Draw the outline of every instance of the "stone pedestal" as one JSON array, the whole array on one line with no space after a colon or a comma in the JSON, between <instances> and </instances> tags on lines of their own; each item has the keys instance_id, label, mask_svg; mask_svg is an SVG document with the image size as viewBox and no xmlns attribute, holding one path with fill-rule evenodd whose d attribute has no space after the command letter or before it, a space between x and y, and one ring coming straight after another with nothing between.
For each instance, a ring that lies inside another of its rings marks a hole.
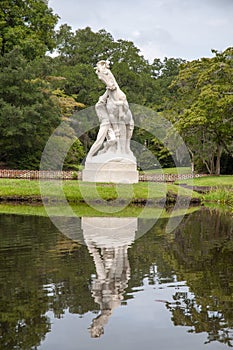
<instances>
[{"instance_id":1,"label":"stone pedestal","mask_svg":"<svg viewBox=\"0 0 233 350\"><path fill-rule=\"evenodd\" d=\"M87 160L85 164L85 168L82 173L82 180L89 182L98 182L119 183L138 183L139 179L136 163L135 161L129 158L115 157L109 160L97 161L97 157L93 157L92 160Z\"/></svg>"}]
</instances>

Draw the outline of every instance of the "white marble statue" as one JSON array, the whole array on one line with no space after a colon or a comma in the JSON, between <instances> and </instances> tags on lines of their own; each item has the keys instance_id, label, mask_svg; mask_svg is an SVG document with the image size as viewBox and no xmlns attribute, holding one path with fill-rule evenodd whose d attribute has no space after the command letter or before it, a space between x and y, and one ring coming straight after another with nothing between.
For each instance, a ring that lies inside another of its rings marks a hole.
<instances>
[{"instance_id":1,"label":"white marble statue","mask_svg":"<svg viewBox=\"0 0 233 350\"><path fill-rule=\"evenodd\" d=\"M95 141L90 150L87 157L87 161L96 161L101 155L105 155L107 154L112 156L116 155L119 157L126 157L136 161L130 148L130 142L134 127L134 123L131 111L130 111L126 96L117 83L111 71L110 71L108 62L102 60L97 63L96 69L96 73L101 81L106 84L106 91L99 99L95 106L96 112L100 122L100 126L96 141ZM107 158L102 156L102 160Z\"/></svg>"},{"instance_id":2,"label":"white marble statue","mask_svg":"<svg viewBox=\"0 0 233 350\"><path fill-rule=\"evenodd\" d=\"M95 106L96 113L99 119L100 125L96 140L92 146L87 156L85 163L85 167L82 173L82 180L89 182L134 183L138 182L138 175L136 159L133 154L130 148L130 142L134 127L134 121L127 101L126 96L117 83L110 69L107 61L102 60L97 63L96 69L96 73L101 81L106 85L106 91L99 99Z\"/></svg>"}]
</instances>

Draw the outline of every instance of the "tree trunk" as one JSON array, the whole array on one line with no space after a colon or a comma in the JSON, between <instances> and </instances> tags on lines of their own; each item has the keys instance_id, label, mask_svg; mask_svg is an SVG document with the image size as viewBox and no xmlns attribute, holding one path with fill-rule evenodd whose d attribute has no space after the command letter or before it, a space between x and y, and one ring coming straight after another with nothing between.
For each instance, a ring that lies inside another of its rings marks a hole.
<instances>
[{"instance_id":1,"label":"tree trunk","mask_svg":"<svg viewBox=\"0 0 233 350\"><path fill-rule=\"evenodd\" d=\"M194 166L195 168L194 159L194 153L189 149L188 149L191 156L191 169L192 175L194 178L194 173L195 169Z\"/></svg>"},{"instance_id":2,"label":"tree trunk","mask_svg":"<svg viewBox=\"0 0 233 350\"><path fill-rule=\"evenodd\" d=\"M216 161L215 174L219 176L221 171L221 161L222 147L223 146L219 145L217 147L217 154Z\"/></svg>"},{"instance_id":3,"label":"tree trunk","mask_svg":"<svg viewBox=\"0 0 233 350\"><path fill-rule=\"evenodd\" d=\"M208 164L208 162L204 159L202 159L203 163L206 167L206 168L209 173L210 175L211 173L211 169Z\"/></svg>"},{"instance_id":4,"label":"tree trunk","mask_svg":"<svg viewBox=\"0 0 233 350\"><path fill-rule=\"evenodd\" d=\"M211 175L215 174L215 167L214 154L211 156L210 164L211 172L210 173Z\"/></svg>"}]
</instances>

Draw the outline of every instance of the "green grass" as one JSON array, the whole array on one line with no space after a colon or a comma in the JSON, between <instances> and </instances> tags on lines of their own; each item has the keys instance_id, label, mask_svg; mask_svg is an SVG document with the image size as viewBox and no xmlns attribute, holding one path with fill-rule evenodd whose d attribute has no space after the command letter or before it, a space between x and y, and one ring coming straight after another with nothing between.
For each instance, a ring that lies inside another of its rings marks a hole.
<instances>
[{"instance_id":1,"label":"green grass","mask_svg":"<svg viewBox=\"0 0 233 350\"><path fill-rule=\"evenodd\" d=\"M232 208L233 208L233 187L225 186L227 187L221 186L223 187L216 188L207 193L203 196L205 201L208 202L217 202L217 203L226 205Z\"/></svg>"},{"instance_id":2,"label":"green grass","mask_svg":"<svg viewBox=\"0 0 233 350\"><path fill-rule=\"evenodd\" d=\"M224 175L220 176L210 176L199 178L193 179L193 182L192 180L187 180L177 181L176 183L178 184L185 183L188 185L192 181L192 185L195 186L207 186L211 188L209 192L208 192L202 196L202 201L205 202L214 202L220 204L226 205L230 207L233 207L233 175Z\"/></svg>"},{"instance_id":3,"label":"green grass","mask_svg":"<svg viewBox=\"0 0 233 350\"><path fill-rule=\"evenodd\" d=\"M212 186L210 187L217 186L233 186L233 175L222 175L220 176L208 176L192 179L184 180L180 180L175 182L176 184L185 183L187 184L192 183L194 187L195 186Z\"/></svg>"},{"instance_id":4,"label":"green grass","mask_svg":"<svg viewBox=\"0 0 233 350\"><path fill-rule=\"evenodd\" d=\"M220 188L205 194L205 196L204 197L206 201L214 201L223 204L232 205L233 207L233 190L229 190L228 188Z\"/></svg>"},{"instance_id":5,"label":"green grass","mask_svg":"<svg viewBox=\"0 0 233 350\"><path fill-rule=\"evenodd\" d=\"M185 183L188 185L192 180L192 185L195 186L207 186L211 188L211 190L206 193L202 195L202 202L207 203L216 203L228 206L231 208L233 207L233 175L223 175L219 176L207 176L190 180L188 180L176 181L176 184L180 184Z\"/></svg>"},{"instance_id":6,"label":"green grass","mask_svg":"<svg viewBox=\"0 0 233 350\"><path fill-rule=\"evenodd\" d=\"M141 171L141 173L148 174L148 175L157 174L191 174L191 168L189 167L175 167L173 168L168 168L156 169Z\"/></svg>"},{"instance_id":7,"label":"green grass","mask_svg":"<svg viewBox=\"0 0 233 350\"><path fill-rule=\"evenodd\" d=\"M179 189L179 195L189 197L198 197L199 195L187 189L181 188L173 184L141 182L133 185L120 184L122 185L110 184L104 184L86 183L81 181L70 180L66 181L43 181L43 196L49 199L55 199L62 200L65 193L66 199L71 202L77 202L89 200L101 200L101 199L109 201L119 199L130 200L135 201L145 199L157 200L163 198L165 198L168 191L173 194L177 194ZM40 185L39 181L35 180L11 179L0 179L0 198L5 199L9 198L18 200L23 199L40 200L41 196L40 189Z\"/></svg>"},{"instance_id":8,"label":"green grass","mask_svg":"<svg viewBox=\"0 0 233 350\"><path fill-rule=\"evenodd\" d=\"M28 197L33 196L40 196L39 182L35 180L31 180L11 179L0 179L0 197L5 198L3 197L10 196Z\"/></svg>"}]
</instances>

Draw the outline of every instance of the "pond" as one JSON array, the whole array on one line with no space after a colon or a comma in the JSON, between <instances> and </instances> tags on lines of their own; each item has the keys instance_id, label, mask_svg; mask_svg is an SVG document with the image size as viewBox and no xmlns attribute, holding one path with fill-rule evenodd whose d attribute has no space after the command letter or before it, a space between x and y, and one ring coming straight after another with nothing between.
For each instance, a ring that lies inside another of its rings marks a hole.
<instances>
[{"instance_id":1,"label":"pond","mask_svg":"<svg viewBox=\"0 0 233 350\"><path fill-rule=\"evenodd\" d=\"M66 234L60 232L46 216L2 214L0 218L0 349L5 350L19 349L60 350L120 349L129 350L145 349L176 350L226 349L233 345L233 243L232 216L223 212L202 207L185 217L173 232L167 234L166 227L169 218L162 218L151 224L148 232L140 236L140 228L149 222L150 219L102 217L84 217L77 221L75 231L71 221L64 219L64 223L67 228Z\"/></svg>"}]
</instances>

